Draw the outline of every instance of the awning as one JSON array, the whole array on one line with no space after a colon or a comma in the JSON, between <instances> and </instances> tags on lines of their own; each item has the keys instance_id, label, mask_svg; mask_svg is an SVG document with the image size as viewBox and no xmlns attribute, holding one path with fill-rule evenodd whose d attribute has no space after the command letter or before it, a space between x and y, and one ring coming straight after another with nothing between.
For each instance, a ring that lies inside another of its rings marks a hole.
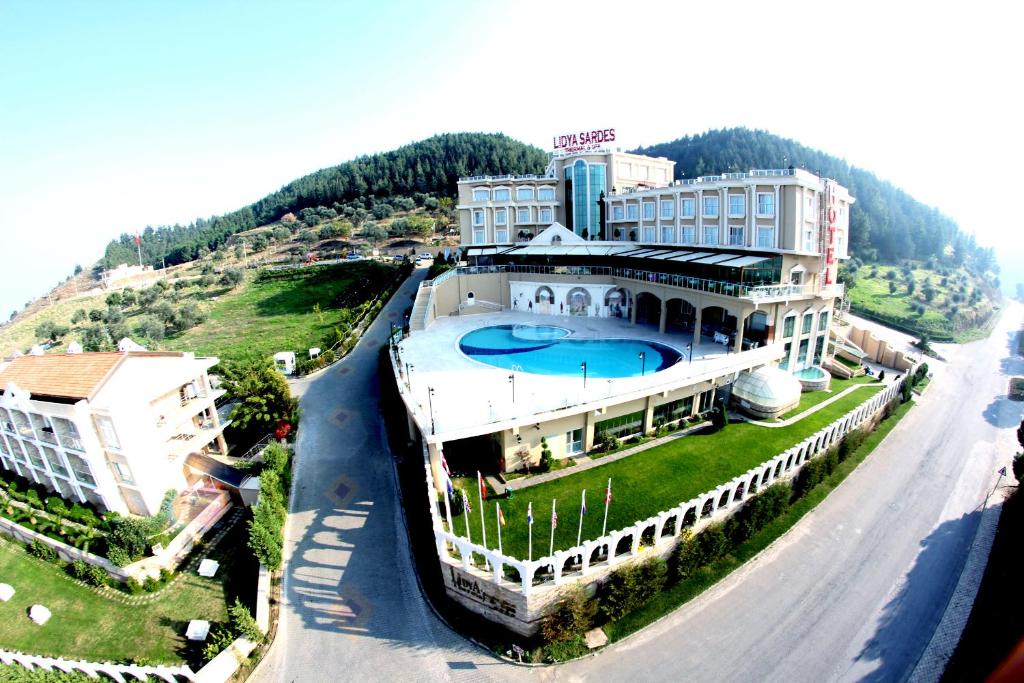
<instances>
[{"instance_id":1,"label":"awning","mask_svg":"<svg viewBox=\"0 0 1024 683\"><path fill-rule=\"evenodd\" d=\"M738 268L750 266L759 263L770 260L769 258L756 256L741 256L728 261L721 262L716 265Z\"/></svg>"},{"instance_id":2,"label":"awning","mask_svg":"<svg viewBox=\"0 0 1024 683\"><path fill-rule=\"evenodd\" d=\"M720 262L731 260L737 257L733 254L716 254L706 257L690 261L693 263L709 265L722 263Z\"/></svg>"},{"instance_id":3,"label":"awning","mask_svg":"<svg viewBox=\"0 0 1024 683\"><path fill-rule=\"evenodd\" d=\"M185 464L193 470L199 473L204 474L234 489L238 489L245 475L237 469L204 454L192 453L187 456Z\"/></svg>"}]
</instances>

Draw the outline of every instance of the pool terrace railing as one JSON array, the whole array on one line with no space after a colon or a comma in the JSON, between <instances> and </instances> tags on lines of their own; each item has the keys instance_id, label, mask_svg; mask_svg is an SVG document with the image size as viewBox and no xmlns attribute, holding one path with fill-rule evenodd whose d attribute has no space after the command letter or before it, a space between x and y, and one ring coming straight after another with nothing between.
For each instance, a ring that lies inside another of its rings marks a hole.
<instances>
[{"instance_id":1,"label":"pool terrace railing","mask_svg":"<svg viewBox=\"0 0 1024 683\"><path fill-rule=\"evenodd\" d=\"M782 300L818 294L825 296L842 296L844 289L842 283L818 287L812 284L777 284L749 285L702 278L678 274L631 268L603 266L498 265L494 266L465 266L448 271L432 282L434 286L453 276L494 273L605 276L683 288L730 297L750 299L755 301Z\"/></svg>"},{"instance_id":2,"label":"pool terrace railing","mask_svg":"<svg viewBox=\"0 0 1024 683\"><path fill-rule=\"evenodd\" d=\"M458 534L453 527L447 497L439 495L429 460L428 450L424 442L423 451L426 489L436 546L441 564L454 566L489 584L493 589L509 591L508 596L537 596L542 604L551 591L571 580L587 584L600 580L621 563L641 556L645 535L654 540L650 552L666 554L674 548L684 531L697 532L709 524L722 521L740 509L746 498L776 482L793 478L811 458L823 454L849 433L875 418L893 398L899 395L904 379L895 381L855 408L791 447L717 487L631 525L531 561L506 555ZM476 563L474 557L483 557L483 564Z\"/></svg>"}]
</instances>

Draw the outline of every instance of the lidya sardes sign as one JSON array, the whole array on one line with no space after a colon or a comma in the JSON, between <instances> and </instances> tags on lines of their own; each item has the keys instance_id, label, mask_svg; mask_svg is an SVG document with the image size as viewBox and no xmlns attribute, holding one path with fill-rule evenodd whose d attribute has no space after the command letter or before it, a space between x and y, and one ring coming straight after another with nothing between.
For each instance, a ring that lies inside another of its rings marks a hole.
<instances>
[{"instance_id":1,"label":"lidya sardes sign","mask_svg":"<svg viewBox=\"0 0 1024 683\"><path fill-rule=\"evenodd\" d=\"M570 133L562 135L558 135L553 138L553 148L555 152L572 153L597 149L603 144L615 141L616 137L614 128L610 128Z\"/></svg>"}]
</instances>

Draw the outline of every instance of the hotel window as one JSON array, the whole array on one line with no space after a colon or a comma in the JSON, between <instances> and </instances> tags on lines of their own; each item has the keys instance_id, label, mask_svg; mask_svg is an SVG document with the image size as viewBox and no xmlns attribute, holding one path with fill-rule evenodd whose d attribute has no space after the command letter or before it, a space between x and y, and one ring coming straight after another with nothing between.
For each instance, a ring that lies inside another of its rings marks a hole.
<instances>
[{"instance_id":1,"label":"hotel window","mask_svg":"<svg viewBox=\"0 0 1024 683\"><path fill-rule=\"evenodd\" d=\"M510 193L509 189L506 188L494 189L494 201L508 201L510 198Z\"/></svg>"},{"instance_id":2,"label":"hotel window","mask_svg":"<svg viewBox=\"0 0 1024 683\"><path fill-rule=\"evenodd\" d=\"M805 220L811 221L815 220L814 211L814 196L810 194L806 195L805 204L806 208L805 213Z\"/></svg>"},{"instance_id":3,"label":"hotel window","mask_svg":"<svg viewBox=\"0 0 1024 683\"><path fill-rule=\"evenodd\" d=\"M475 189L473 192L473 201L488 201L490 197L490 192L486 189Z\"/></svg>"},{"instance_id":4,"label":"hotel window","mask_svg":"<svg viewBox=\"0 0 1024 683\"><path fill-rule=\"evenodd\" d=\"M661 242L666 243L670 243L674 242L674 230L672 226L663 226L661 231L662 233L661 238Z\"/></svg>"},{"instance_id":5,"label":"hotel window","mask_svg":"<svg viewBox=\"0 0 1024 683\"><path fill-rule=\"evenodd\" d=\"M741 217L745 215L745 195L731 194L728 196L729 208L729 217Z\"/></svg>"},{"instance_id":6,"label":"hotel window","mask_svg":"<svg viewBox=\"0 0 1024 683\"><path fill-rule=\"evenodd\" d=\"M744 230L743 226L729 226L729 246L744 246Z\"/></svg>"},{"instance_id":7,"label":"hotel window","mask_svg":"<svg viewBox=\"0 0 1024 683\"><path fill-rule=\"evenodd\" d=\"M110 418L105 416L97 416L95 419L97 428L100 434L103 445L111 448L120 449L120 444L112 422Z\"/></svg>"},{"instance_id":8,"label":"hotel window","mask_svg":"<svg viewBox=\"0 0 1024 683\"><path fill-rule=\"evenodd\" d=\"M473 226L484 226L484 210L477 209L473 211Z\"/></svg>"},{"instance_id":9,"label":"hotel window","mask_svg":"<svg viewBox=\"0 0 1024 683\"><path fill-rule=\"evenodd\" d=\"M583 432L582 428L566 432L566 454L575 454L583 452Z\"/></svg>"},{"instance_id":10,"label":"hotel window","mask_svg":"<svg viewBox=\"0 0 1024 683\"><path fill-rule=\"evenodd\" d=\"M800 342L798 353L797 362L800 367L806 366L808 358L807 359L809 348L809 339L805 339Z\"/></svg>"},{"instance_id":11,"label":"hotel window","mask_svg":"<svg viewBox=\"0 0 1024 683\"><path fill-rule=\"evenodd\" d=\"M549 224L553 222L552 210L549 208L541 208L539 213L540 217L540 222Z\"/></svg>"},{"instance_id":12,"label":"hotel window","mask_svg":"<svg viewBox=\"0 0 1024 683\"><path fill-rule=\"evenodd\" d=\"M695 200L692 198L685 198L680 200L680 217L685 218L691 218L695 217Z\"/></svg>"},{"instance_id":13,"label":"hotel window","mask_svg":"<svg viewBox=\"0 0 1024 683\"><path fill-rule=\"evenodd\" d=\"M815 236L816 232L812 227L804 231L804 251L813 253L817 251Z\"/></svg>"},{"instance_id":14,"label":"hotel window","mask_svg":"<svg viewBox=\"0 0 1024 683\"><path fill-rule=\"evenodd\" d=\"M757 229L757 248L763 248L770 249L775 247L774 228L772 227L759 226Z\"/></svg>"},{"instance_id":15,"label":"hotel window","mask_svg":"<svg viewBox=\"0 0 1024 683\"><path fill-rule=\"evenodd\" d=\"M655 206L653 202L643 202L643 216L644 220L653 220L655 217Z\"/></svg>"},{"instance_id":16,"label":"hotel window","mask_svg":"<svg viewBox=\"0 0 1024 683\"><path fill-rule=\"evenodd\" d=\"M824 351L824 342L825 338L823 335L819 335L816 342L814 349L813 364L817 365L821 363L823 351Z\"/></svg>"},{"instance_id":17,"label":"hotel window","mask_svg":"<svg viewBox=\"0 0 1024 683\"><path fill-rule=\"evenodd\" d=\"M810 334L813 322L813 313L806 313L803 317L801 334Z\"/></svg>"},{"instance_id":18,"label":"hotel window","mask_svg":"<svg viewBox=\"0 0 1024 683\"><path fill-rule=\"evenodd\" d=\"M788 338L793 336L795 327L795 315L789 315L784 320L784 327L783 338Z\"/></svg>"},{"instance_id":19,"label":"hotel window","mask_svg":"<svg viewBox=\"0 0 1024 683\"><path fill-rule=\"evenodd\" d=\"M703 244L712 245L717 245L719 242L719 233L718 226L704 226Z\"/></svg>"},{"instance_id":20,"label":"hotel window","mask_svg":"<svg viewBox=\"0 0 1024 683\"><path fill-rule=\"evenodd\" d=\"M636 203L631 203L626 206L626 211L627 219L632 220L636 220L638 217L638 207Z\"/></svg>"},{"instance_id":21,"label":"hotel window","mask_svg":"<svg viewBox=\"0 0 1024 683\"><path fill-rule=\"evenodd\" d=\"M500 229L496 229L496 242L508 242L508 232L507 228L502 228Z\"/></svg>"},{"instance_id":22,"label":"hotel window","mask_svg":"<svg viewBox=\"0 0 1024 683\"><path fill-rule=\"evenodd\" d=\"M757 215L760 217L774 217L775 213L774 193L757 193Z\"/></svg>"},{"instance_id":23,"label":"hotel window","mask_svg":"<svg viewBox=\"0 0 1024 683\"><path fill-rule=\"evenodd\" d=\"M134 484L134 479L130 467L125 463L115 461L111 461L111 466L114 473L119 482L129 484Z\"/></svg>"},{"instance_id":24,"label":"hotel window","mask_svg":"<svg viewBox=\"0 0 1024 683\"><path fill-rule=\"evenodd\" d=\"M485 239L485 233L483 229L475 229L473 232L473 244L480 244L484 243Z\"/></svg>"},{"instance_id":25,"label":"hotel window","mask_svg":"<svg viewBox=\"0 0 1024 683\"><path fill-rule=\"evenodd\" d=\"M519 201L530 201L534 199L534 188L530 187L521 187L516 189L516 199Z\"/></svg>"},{"instance_id":26,"label":"hotel window","mask_svg":"<svg viewBox=\"0 0 1024 683\"><path fill-rule=\"evenodd\" d=\"M784 346L784 356L780 362L779 367L784 370L788 369L792 346L792 342L787 342Z\"/></svg>"},{"instance_id":27,"label":"hotel window","mask_svg":"<svg viewBox=\"0 0 1024 683\"><path fill-rule=\"evenodd\" d=\"M624 220L624 208L621 206L614 206L612 210L612 220Z\"/></svg>"},{"instance_id":28,"label":"hotel window","mask_svg":"<svg viewBox=\"0 0 1024 683\"><path fill-rule=\"evenodd\" d=\"M516 214L516 222L520 224L530 223L530 212L528 208L518 208Z\"/></svg>"},{"instance_id":29,"label":"hotel window","mask_svg":"<svg viewBox=\"0 0 1024 683\"><path fill-rule=\"evenodd\" d=\"M829 311L824 311L820 313L819 318L818 329L819 333L823 332L827 329L828 323Z\"/></svg>"},{"instance_id":30,"label":"hotel window","mask_svg":"<svg viewBox=\"0 0 1024 683\"><path fill-rule=\"evenodd\" d=\"M717 218L719 214L719 196L705 196L703 199L703 217Z\"/></svg>"},{"instance_id":31,"label":"hotel window","mask_svg":"<svg viewBox=\"0 0 1024 683\"><path fill-rule=\"evenodd\" d=\"M661 200L660 206L661 212L661 218L673 218L674 201L670 200Z\"/></svg>"},{"instance_id":32,"label":"hotel window","mask_svg":"<svg viewBox=\"0 0 1024 683\"><path fill-rule=\"evenodd\" d=\"M680 242L686 244L693 244L696 238L694 226L681 226L681 237Z\"/></svg>"},{"instance_id":33,"label":"hotel window","mask_svg":"<svg viewBox=\"0 0 1024 683\"><path fill-rule=\"evenodd\" d=\"M538 199L541 201L555 201L555 189L550 187L543 187L538 189Z\"/></svg>"},{"instance_id":34,"label":"hotel window","mask_svg":"<svg viewBox=\"0 0 1024 683\"><path fill-rule=\"evenodd\" d=\"M497 209L495 212L495 225L507 225L507 213L506 209Z\"/></svg>"},{"instance_id":35,"label":"hotel window","mask_svg":"<svg viewBox=\"0 0 1024 683\"><path fill-rule=\"evenodd\" d=\"M651 243L655 242L655 231L654 227L650 226L645 226L643 229L643 241L646 242Z\"/></svg>"}]
</instances>

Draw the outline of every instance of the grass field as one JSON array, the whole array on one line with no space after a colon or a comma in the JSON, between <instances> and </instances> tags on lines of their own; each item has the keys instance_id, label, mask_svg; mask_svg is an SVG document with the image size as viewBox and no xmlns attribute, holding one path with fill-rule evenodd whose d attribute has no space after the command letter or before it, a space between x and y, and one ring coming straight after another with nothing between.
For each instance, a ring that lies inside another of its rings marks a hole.
<instances>
[{"instance_id":1,"label":"grass field","mask_svg":"<svg viewBox=\"0 0 1024 683\"><path fill-rule=\"evenodd\" d=\"M614 642L649 625L698 595L750 560L796 524L803 516L812 510L859 465L896 426L912 407L912 402L899 405L892 418L886 420L820 484L790 506L786 512L725 557L711 565L700 570L691 578L667 587L643 607L604 627L605 634Z\"/></svg>"},{"instance_id":2,"label":"grass field","mask_svg":"<svg viewBox=\"0 0 1024 683\"><path fill-rule=\"evenodd\" d=\"M609 510L608 531L619 529L668 509L733 478L792 446L861 404L880 390L880 386L858 390L792 425L779 428L771 428L742 423L731 424L719 433L687 436L618 461L516 492L511 499L499 499L507 524L502 530L504 552L514 557L527 559L529 533L526 513L528 504L533 501L533 558L547 555L550 540L552 499L556 499L559 521L554 536L555 551L576 545L582 490L587 490L587 513L584 519L582 539L591 539L601 535L604 493L608 478L612 479L613 501ZM497 533L494 500L485 503L488 547L497 547ZM480 542L480 525L477 494L472 484L465 489L475 507L470 518L471 537ZM461 517L453 521L456 534L465 535L465 522Z\"/></svg>"},{"instance_id":3,"label":"grass field","mask_svg":"<svg viewBox=\"0 0 1024 683\"><path fill-rule=\"evenodd\" d=\"M70 319L75 310L81 308L87 310L105 310L104 296L94 296L71 300L66 300L44 308L40 311L14 324L4 326L0 331L0 357L8 356L15 351L25 352L35 344L41 342L35 334L35 330L38 325L47 321L70 326ZM53 348L64 348L64 343Z\"/></svg>"},{"instance_id":4,"label":"grass field","mask_svg":"<svg viewBox=\"0 0 1024 683\"><path fill-rule=\"evenodd\" d=\"M847 294L854 312L860 312L899 322L914 332L942 336L954 336L966 332L976 325L975 316L986 318L991 309L988 299L983 296L979 304L972 306L968 304L968 294L979 285L976 278L963 269L956 269L945 277L934 271L923 268L913 269L914 292L909 295L906 281L900 268L881 265L877 266L865 265L858 270L855 286L849 289ZM936 292L930 301L924 295L926 282L930 282ZM889 272L895 273L896 290L890 293ZM923 312L914 310L915 305L924 307ZM877 271L876 276L871 276L871 271Z\"/></svg>"},{"instance_id":5,"label":"grass field","mask_svg":"<svg viewBox=\"0 0 1024 683\"><path fill-rule=\"evenodd\" d=\"M256 569L246 553L232 551L236 543L243 543L244 526L238 523L211 555L222 563L216 579L207 579L188 571L150 605L131 606L102 596L69 580L58 567L29 556L21 549L6 540L0 543L0 577L15 588L17 594L8 602L0 604L0 641L4 648L34 654L102 661L130 660L174 664L187 660L196 651L189 649L184 634L190 619L204 619L214 622L225 622L227 601L245 586L254 586ZM51 610L53 616L47 624L39 627L29 620L27 612L32 604L42 604ZM255 590L244 588L243 601Z\"/></svg>"},{"instance_id":6,"label":"grass field","mask_svg":"<svg viewBox=\"0 0 1024 683\"><path fill-rule=\"evenodd\" d=\"M170 350L193 351L201 355L214 355L224 359L241 359L272 355L280 350L302 352L313 346L320 346L325 335L340 321L340 310L334 304L336 299L355 284L364 281L372 270L387 269L390 273L394 268L369 261L289 271L289 276L256 280L252 272L247 272L245 284L210 302L206 321L194 328L163 341L163 346ZM320 315L313 308L320 305Z\"/></svg>"},{"instance_id":7,"label":"grass field","mask_svg":"<svg viewBox=\"0 0 1024 683\"><path fill-rule=\"evenodd\" d=\"M780 416L781 420L789 419L814 406L837 395L852 386L874 383L877 378L864 375L849 379L831 378L830 391L823 391L805 392L801 394L800 403L796 408Z\"/></svg>"}]
</instances>

